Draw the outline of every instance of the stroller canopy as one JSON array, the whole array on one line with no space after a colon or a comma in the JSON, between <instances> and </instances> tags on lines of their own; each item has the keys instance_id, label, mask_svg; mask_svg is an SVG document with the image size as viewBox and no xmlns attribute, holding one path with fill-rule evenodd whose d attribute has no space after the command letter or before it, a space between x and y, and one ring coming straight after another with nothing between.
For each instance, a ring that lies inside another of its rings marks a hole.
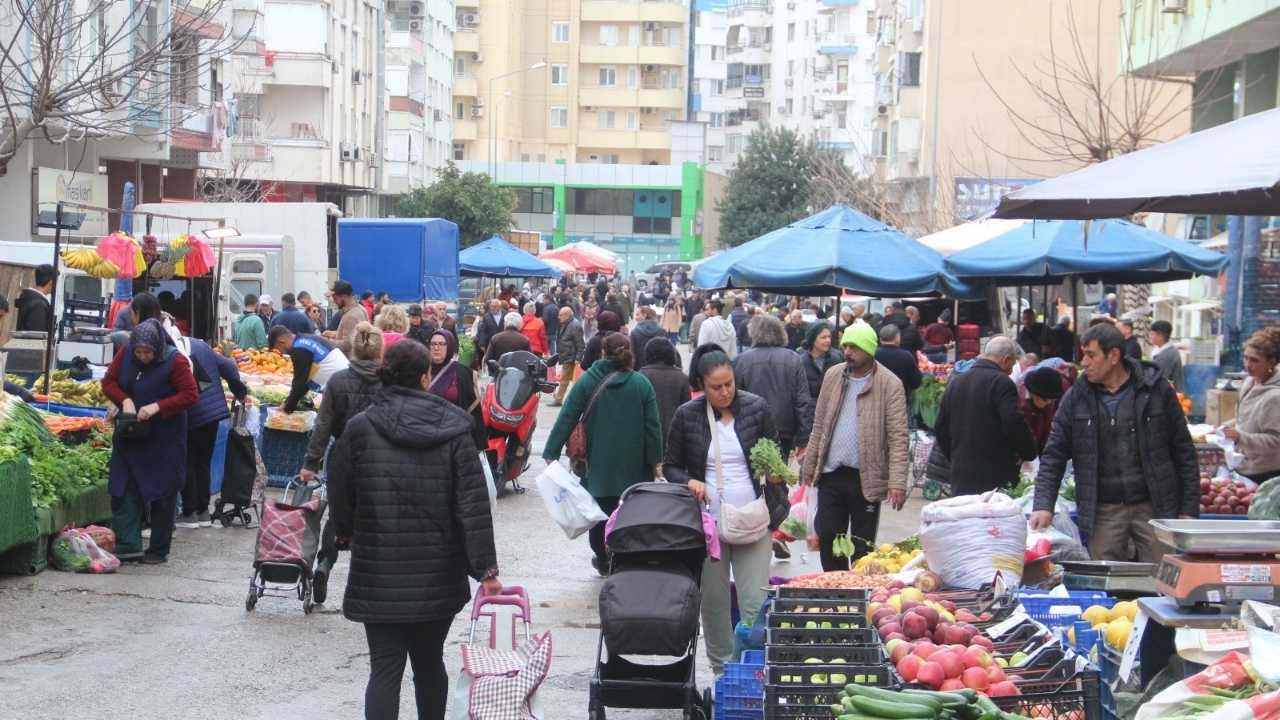
<instances>
[{"instance_id":1,"label":"stroller canopy","mask_svg":"<svg viewBox=\"0 0 1280 720\"><path fill-rule=\"evenodd\" d=\"M647 481L633 486L623 494L607 543L610 552L618 554L689 551L699 551L704 559L707 551L701 512L698 502L685 485Z\"/></svg>"}]
</instances>

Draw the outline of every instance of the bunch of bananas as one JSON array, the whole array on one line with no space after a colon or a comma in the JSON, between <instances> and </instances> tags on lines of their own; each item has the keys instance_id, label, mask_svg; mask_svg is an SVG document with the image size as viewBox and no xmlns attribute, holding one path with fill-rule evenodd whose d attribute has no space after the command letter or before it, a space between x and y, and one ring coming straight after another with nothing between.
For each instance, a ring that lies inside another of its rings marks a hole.
<instances>
[{"instance_id":1,"label":"bunch of bananas","mask_svg":"<svg viewBox=\"0 0 1280 720\"><path fill-rule=\"evenodd\" d=\"M120 273L120 267L104 259L92 248L70 248L62 251L61 258L68 267L86 272L90 276L101 278L114 278Z\"/></svg>"}]
</instances>

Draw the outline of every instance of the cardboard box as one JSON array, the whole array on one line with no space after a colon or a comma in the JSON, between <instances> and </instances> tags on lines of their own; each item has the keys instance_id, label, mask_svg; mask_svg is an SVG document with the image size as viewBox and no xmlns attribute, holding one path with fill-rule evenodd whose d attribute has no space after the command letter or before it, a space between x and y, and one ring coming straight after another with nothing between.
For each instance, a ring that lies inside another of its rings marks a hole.
<instances>
[{"instance_id":1,"label":"cardboard box","mask_svg":"<svg viewBox=\"0 0 1280 720\"><path fill-rule=\"evenodd\" d=\"M1206 392L1205 412L1206 416L1205 422L1211 425L1218 426L1236 417L1239 398L1239 391L1231 389L1211 389Z\"/></svg>"}]
</instances>

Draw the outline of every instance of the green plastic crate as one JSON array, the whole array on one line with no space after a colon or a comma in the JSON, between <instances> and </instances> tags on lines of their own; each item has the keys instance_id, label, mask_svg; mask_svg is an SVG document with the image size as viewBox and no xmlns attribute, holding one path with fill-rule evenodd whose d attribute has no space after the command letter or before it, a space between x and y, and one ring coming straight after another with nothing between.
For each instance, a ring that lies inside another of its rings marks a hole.
<instances>
[{"instance_id":1,"label":"green plastic crate","mask_svg":"<svg viewBox=\"0 0 1280 720\"><path fill-rule=\"evenodd\" d=\"M35 514L32 505L29 464L26 458L20 457L13 461L0 464L0 552L32 542L38 536Z\"/></svg>"},{"instance_id":2,"label":"green plastic crate","mask_svg":"<svg viewBox=\"0 0 1280 720\"><path fill-rule=\"evenodd\" d=\"M47 566L47 559L49 539L47 535L40 535L33 541L13 548L0 554L0 575L21 575L25 576L34 575L44 570Z\"/></svg>"}]
</instances>

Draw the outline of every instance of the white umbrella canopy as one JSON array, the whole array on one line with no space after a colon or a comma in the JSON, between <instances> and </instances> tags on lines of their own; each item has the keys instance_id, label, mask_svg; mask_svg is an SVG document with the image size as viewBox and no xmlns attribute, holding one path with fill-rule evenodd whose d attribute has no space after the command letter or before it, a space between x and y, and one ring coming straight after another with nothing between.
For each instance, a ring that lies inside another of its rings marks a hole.
<instances>
[{"instance_id":1,"label":"white umbrella canopy","mask_svg":"<svg viewBox=\"0 0 1280 720\"><path fill-rule=\"evenodd\" d=\"M1203 213L1238 215L1280 216L1280 107L1248 116L1022 188L1002 199L994 215L998 218L1049 219L1084 219L1126 217L1138 212Z\"/></svg>"},{"instance_id":2,"label":"white umbrella canopy","mask_svg":"<svg viewBox=\"0 0 1280 720\"><path fill-rule=\"evenodd\" d=\"M1010 231L1020 227L1027 220L1004 220L987 218L964 223L920 238L917 241L933 249L945 257L962 251Z\"/></svg>"}]
</instances>

